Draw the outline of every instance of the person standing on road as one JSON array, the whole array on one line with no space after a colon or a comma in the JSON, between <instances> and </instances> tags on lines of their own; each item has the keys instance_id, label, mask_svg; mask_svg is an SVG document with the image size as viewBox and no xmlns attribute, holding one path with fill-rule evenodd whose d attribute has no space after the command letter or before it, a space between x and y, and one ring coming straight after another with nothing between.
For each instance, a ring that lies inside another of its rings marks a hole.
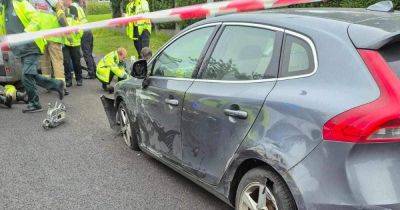
<instances>
[{"instance_id":1,"label":"person standing on road","mask_svg":"<svg viewBox=\"0 0 400 210\"><path fill-rule=\"evenodd\" d=\"M43 76L50 78L54 78L65 82L65 75L63 61L63 54L62 50L65 40L63 37L51 37L46 39L47 43L44 54L40 60L40 66ZM54 7L46 0L30 0L30 4L31 2L40 14L40 19L41 29L52 29L67 26L67 22L62 2L58 1ZM69 95L69 92L65 89L64 91L65 95Z\"/></svg>"},{"instance_id":2,"label":"person standing on road","mask_svg":"<svg viewBox=\"0 0 400 210\"><path fill-rule=\"evenodd\" d=\"M138 55L142 60L141 53L142 49L145 47L149 47L150 43L150 38L151 30L152 28L150 19L146 19L142 20L139 20L133 23L129 23L126 29L127 36L131 39L134 40L134 44ZM126 7L126 16L132 16L150 12L149 7L147 0L130 0Z\"/></svg>"},{"instance_id":3,"label":"person standing on road","mask_svg":"<svg viewBox=\"0 0 400 210\"><path fill-rule=\"evenodd\" d=\"M42 107L39 101L36 85L38 85L46 89L56 91L58 92L60 100L62 100L64 96L64 82L59 80L51 79L38 74L38 63L40 55L44 52L46 43L45 39L37 39L33 42L25 43L10 46L11 49L14 55L21 59L23 72L22 79L22 83L28 95L28 103L27 108L23 110L23 113L29 113L41 111ZM8 34L16 34L26 32L40 31L40 20L38 13L28 1L24 0L1 0L2 14L0 17L0 36Z\"/></svg>"},{"instance_id":4,"label":"person standing on road","mask_svg":"<svg viewBox=\"0 0 400 210\"><path fill-rule=\"evenodd\" d=\"M96 65L92 53L93 55L93 35L92 33L89 29L88 31L84 31L83 34L81 41L81 47L83 54L83 56L87 66L88 75L82 78L87 79L95 79L95 75ZM78 15L78 21L80 24L84 24L88 22L86 15L83 8L78 4L79 0L74 0L74 3L71 4L71 6L76 8Z\"/></svg>"},{"instance_id":5,"label":"person standing on road","mask_svg":"<svg viewBox=\"0 0 400 210\"><path fill-rule=\"evenodd\" d=\"M74 32L67 36L64 48L63 49L66 84L67 88L72 86L72 71L74 71L76 81L78 86L83 86L82 75L82 67L80 62L81 58L80 48L81 44L81 39L83 34L82 30L77 32ZM66 18L69 26L80 25L78 11L76 7L72 5L72 0L65 0L64 5L66 9ZM72 65L71 63L72 60Z\"/></svg>"},{"instance_id":6,"label":"person standing on road","mask_svg":"<svg viewBox=\"0 0 400 210\"><path fill-rule=\"evenodd\" d=\"M111 92L113 92L113 87L109 87L110 83L115 75L118 79L118 81L124 80L128 78L129 76L126 71L126 66L125 61L127 57L127 52L125 48L119 48L115 51L111 52L105 56L105 57L100 60L97 66L96 76L101 83L102 85L103 90Z\"/></svg>"}]
</instances>

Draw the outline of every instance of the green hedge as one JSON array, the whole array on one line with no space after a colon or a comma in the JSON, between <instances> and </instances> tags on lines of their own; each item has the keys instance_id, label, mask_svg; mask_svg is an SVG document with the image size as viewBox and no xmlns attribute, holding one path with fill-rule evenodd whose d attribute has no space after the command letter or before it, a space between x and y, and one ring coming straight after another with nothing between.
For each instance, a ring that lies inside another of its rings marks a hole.
<instances>
[{"instance_id":1,"label":"green hedge","mask_svg":"<svg viewBox=\"0 0 400 210\"><path fill-rule=\"evenodd\" d=\"M365 8L382 0L331 0L326 2L320 3L306 4L293 6L296 7L338 7L361 8ZM173 8L174 6L173 0L148 0L150 7L151 11L154 11L166 9ZM208 2L205 0L176 0L178 6L185 6ZM183 28L192 23L196 22L196 20L192 21L185 21L180 23L181 27ZM160 24L160 28L174 28L174 24ZM400 5L400 0L393 0L395 5ZM222 0L215 0L216 2Z\"/></svg>"},{"instance_id":2,"label":"green hedge","mask_svg":"<svg viewBox=\"0 0 400 210\"><path fill-rule=\"evenodd\" d=\"M110 2L101 2L89 1L87 7L87 14L90 15L108 14L111 12Z\"/></svg>"},{"instance_id":3,"label":"green hedge","mask_svg":"<svg viewBox=\"0 0 400 210\"><path fill-rule=\"evenodd\" d=\"M361 8L365 8L377 2L382 0L329 0L328 2L307 4L292 6L295 7L344 7L355 8L353 7ZM167 9L174 7L174 0L148 0L151 11L155 11ZM94 3L92 13L90 11L89 14L100 14L109 13L110 7L108 3ZM178 7L191 5L203 3L207 2L207 0L176 0L176 5ZM176 27L174 23L166 23L164 24L159 24L160 28L172 28ZM196 20L191 21L184 21L180 23L181 27L183 28L192 23L196 22ZM393 0L395 5L400 5L400 0ZM223 0L215 0L215 2L221 1ZM127 3L130 0L126 0Z\"/></svg>"}]
</instances>

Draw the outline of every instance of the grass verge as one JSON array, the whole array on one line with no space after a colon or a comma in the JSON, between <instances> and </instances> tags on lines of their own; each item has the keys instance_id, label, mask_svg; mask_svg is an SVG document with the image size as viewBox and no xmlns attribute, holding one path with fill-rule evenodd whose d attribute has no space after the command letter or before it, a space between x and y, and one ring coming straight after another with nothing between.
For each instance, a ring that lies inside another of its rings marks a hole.
<instances>
[{"instance_id":1,"label":"grass verge","mask_svg":"<svg viewBox=\"0 0 400 210\"><path fill-rule=\"evenodd\" d=\"M125 30L121 28L117 29L103 28L101 29L97 29L93 30L94 40L94 53L97 55L104 55L120 47L124 47L128 50L129 56L133 55L137 57L137 54L134 46L133 41L128 38L125 33ZM167 41L172 37L162 32L157 32L157 33L153 31L151 35L150 43L150 47L154 53ZM111 14L102 14L100 15L89 15L87 19L91 22L103 20L111 18Z\"/></svg>"}]
</instances>

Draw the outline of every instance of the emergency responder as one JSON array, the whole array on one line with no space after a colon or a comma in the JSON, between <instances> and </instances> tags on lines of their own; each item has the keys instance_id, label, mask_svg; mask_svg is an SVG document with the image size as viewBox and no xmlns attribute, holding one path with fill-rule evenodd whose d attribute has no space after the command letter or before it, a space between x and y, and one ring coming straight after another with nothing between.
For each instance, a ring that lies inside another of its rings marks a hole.
<instances>
[{"instance_id":1,"label":"emergency responder","mask_svg":"<svg viewBox=\"0 0 400 210\"><path fill-rule=\"evenodd\" d=\"M0 85L0 104L2 104L8 107L9 108L13 107L12 106L12 96L9 94L5 94L5 89L4 87Z\"/></svg>"},{"instance_id":2,"label":"emergency responder","mask_svg":"<svg viewBox=\"0 0 400 210\"><path fill-rule=\"evenodd\" d=\"M16 103L21 102L28 103L28 99L26 93L24 92L17 91L16 87L14 85L8 84L4 86L1 86L0 84L0 96L5 97L8 101L8 97L11 97L11 102L15 102Z\"/></svg>"},{"instance_id":3,"label":"emergency responder","mask_svg":"<svg viewBox=\"0 0 400 210\"><path fill-rule=\"evenodd\" d=\"M150 48L148 47L144 47L141 51L140 56L141 54L141 58L146 59L144 60L148 61L150 60L152 56L152 52Z\"/></svg>"},{"instance_id":4,"label":"emergency responder","mask_svg":"<svg viewBox=\"0 0 400 210\"><path fill-rule=\"evenodd\" d=\"M81 40L81 47L83 54L83 56L87 66L88 75L82 78L87 79L94 79L95 77L95 73L96 67L94 59L92 55L93 51L93 35L92 33L89 29L88 31L84 31ZM78 21L80 24L84 24L88 22L86 15L83 8L78 4L79 0L74 0L74 1L71 5L71 6L76 8L78 15Z\"/></svg>"},{"instance_id":5,"label":"emergency responder","mask_svg":"<svg viewBox=\"0 0 400 210\"><path fill-rule=\"evenodd\" d=\"M65 41L64 37L47 37L47 43L44 54L40 60L41 71L43 76L47 77L51 77L65 82L65 75L63 61L63 55L62 48ZM64 11L63 3L59 0L54 6L49 4L47 0L29 0L39 12L40 18L41 29L52 29L67 26L67 22ZM65 95L68 95L69 93L65 87L64 90Z\"/></svg>"},{"instance_id":6,"label":"emergency responder","mask_svg":"<svg viewBox=\"0 0 400 210\"><path fill-rule=\"evenodd\" d=\"M115 51L111 52L108 54L98 62L96 74L97 79L101 82L103 90L112 92L114 88L109 86L114 76L118 77L118 81L120 81L128 78L129 76L126 71L125 69L126 67L125 60L127 57L127 53L126 49L122 48L119 48Z\"/></svg>"},{"instance_id":7,"label":"emergency responder","mask_svg":"<svg viewBox=\"0 0 400 210\"><path fill-rule=\"evenodd\" d=\"M10 47L14 55L21 59L23 72L22 79L22 83L28 95L28 103L27 108L23 110L23 113L29 113L41 111L42 107L39 101L36 85L38 85L49 90L57 91L60 99L63 99L64 93L64 82L59 80L51 79L38 74L38 63L40 55L44 52L46 41L43 39L37 39L33 42L11 45ZM2 14L0 17L0 35L13 34L36 31L40 30L40 26L38 13L28 1L24 0L1 0Z\"/></svg>"},{"instance_id":8,"label":"emergency responder","mask_svg":"<svg viewBox=\"0 0 400 210\"><path fill-rule=\"evenodd\" d=\"M137 52L139 56L139 58L142 58L140 54L142 49L145 47L149 47L151 30L152 28L150 19L145 19L143 20L139 20L135 22L131 23L129 23L126 29L127 36L131 39L134 40L134 44ZM144 13L150 12L149 7L147 0L130 0L126 7L126 16L132 16Z\"/></svg>"},{"instance_id":9,"label":"emergency responder","mask_svg":"<svg viewBox=\"0 0 400 210\"><path fill-rule=\"evenodd\" d=\"M77 86L83 86L82 75L82 67L80 62L81 58L80 48L81 44L81 40L83 33L81 30L77 32L74 32L67 36L63 50L64 59L64 63L66 82L66 86L71 88L72 84L72 71L74 72ZM64 0L64 5L66 9L65 15L66 13L67 21L69 26L80 25L78 11L76 7L72 6L72 0ZM71 63L72 60L72 65Z\"/></svg>"}]
</instances>

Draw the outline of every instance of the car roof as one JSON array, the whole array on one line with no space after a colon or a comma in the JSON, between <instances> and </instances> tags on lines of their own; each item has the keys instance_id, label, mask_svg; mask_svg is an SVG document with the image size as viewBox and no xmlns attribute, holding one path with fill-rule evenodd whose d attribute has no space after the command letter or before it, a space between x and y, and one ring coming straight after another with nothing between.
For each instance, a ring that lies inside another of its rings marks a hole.
<instances>
[{"instance_id":1,"label":"car roof","mask_svg":"<svg viewBox=\"0 0 400 210\"><path fill-rule=\"evenodd\" d=\"M247 22L265 24L301 32L308 28L319 29L329 33L334 34L339 30L348 30L350 38L358 48L366 48L373 49L381 47L392 37L400 35L400 12L384 12L370 11L366 9L358 8L288 8L284 9L275 9L253 12L229 14L206 19L194 25L190 28L209 23L218 22ZM370 35L370 37L364 35L366 34Z\"/></svg>"}]
</instances>

